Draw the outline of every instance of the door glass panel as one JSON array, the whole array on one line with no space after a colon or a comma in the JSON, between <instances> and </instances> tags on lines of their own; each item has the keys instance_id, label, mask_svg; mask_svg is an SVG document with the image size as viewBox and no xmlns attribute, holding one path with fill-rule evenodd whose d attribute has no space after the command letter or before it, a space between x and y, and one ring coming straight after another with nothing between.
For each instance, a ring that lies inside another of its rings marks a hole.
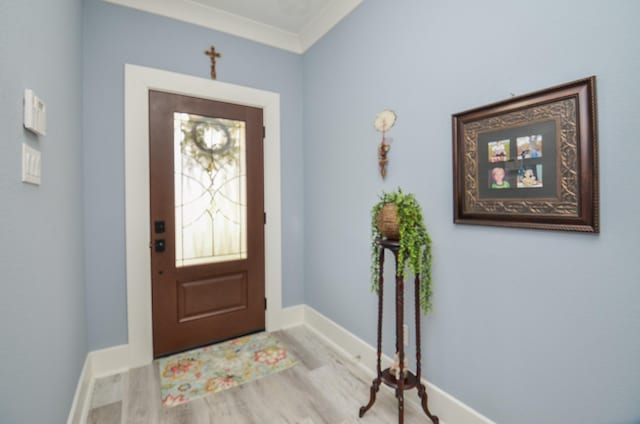
<instances>
[{"instance_id":1,"label":"door glass panel","mask_svg":"<svg viewBox=\"0 0 640 424\"><path fill-rule=\"evenodd\" d=\"M245 122L183 113L174 113L174 135L176 247L176 267L222 262L247 258L246 185L246 159Z\"/></svg>"}]
</instances>

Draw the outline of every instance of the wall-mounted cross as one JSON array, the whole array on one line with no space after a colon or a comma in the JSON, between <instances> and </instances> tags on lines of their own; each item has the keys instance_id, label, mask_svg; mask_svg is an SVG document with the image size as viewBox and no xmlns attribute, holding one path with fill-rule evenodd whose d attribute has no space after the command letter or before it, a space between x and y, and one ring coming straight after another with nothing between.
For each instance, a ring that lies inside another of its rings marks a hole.
<instances>
[{"instance_id":1,"label":"wall-mounted cross","mask_svg":"<svg viewBox=\"0 0 640 424\"><path fill-rule=\"evenodd\" d=\"M212 79L216 79L217 75L216 74L216 58L220 58L221 54L217 52L216 51L214 46L211 46L210 50L204 52L204 54L210 57L211 61L211 77Z\"/></svg>"}]
</instances>

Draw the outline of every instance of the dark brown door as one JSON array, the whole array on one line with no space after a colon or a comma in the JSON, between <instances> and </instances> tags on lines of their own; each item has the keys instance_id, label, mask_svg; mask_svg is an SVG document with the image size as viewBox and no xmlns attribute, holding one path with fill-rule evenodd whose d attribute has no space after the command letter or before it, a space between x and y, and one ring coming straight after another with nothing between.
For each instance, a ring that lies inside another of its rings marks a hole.
<instances>
[{"instance_id":1,"label":"dark brown door","mask_svg":"<svg viewBox=\"0 0 640 424\"><path fill-rule=\"evenodd\" d=\"M150 120L150 178L151 198L153 343L155 357L265 329L264 260L263 120L262 109L154 91L149 92Z\"/></svg>"}]
</instances>

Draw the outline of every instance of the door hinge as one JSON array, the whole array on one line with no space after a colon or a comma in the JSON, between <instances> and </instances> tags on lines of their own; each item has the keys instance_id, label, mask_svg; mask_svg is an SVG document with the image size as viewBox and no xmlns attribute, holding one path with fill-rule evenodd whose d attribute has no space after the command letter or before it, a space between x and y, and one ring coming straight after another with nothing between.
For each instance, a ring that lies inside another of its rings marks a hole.
<instances>
[{"instance_id":1,"label":"door hinge","mask_svg":"<svg viewBox=\"0 0 640 424\"><path fill-rule=\"evenodd\" d=\"M266 226L267 222L267 215L265 211L264 213L264 223Z\"/></svg>"},{"instance_id":2,"label":"door hinge","mask_svg":"<svg viewBox=\"0 0 640 424\"><path fill-rule=\"evenodd\" d=\"M265 297L264 301L265 299L265 310L267 310L267 298Z\"/></svg>"},{"instance_id":3,"label":"door hinge","mask_svg":"<svg viewBox=\"0 0 640 424\"><path fill-rule=\"evenodd\" d=\"M263 126L263 139L266 138L266 128L267 127Z\"/></svg>"}]
</instances>

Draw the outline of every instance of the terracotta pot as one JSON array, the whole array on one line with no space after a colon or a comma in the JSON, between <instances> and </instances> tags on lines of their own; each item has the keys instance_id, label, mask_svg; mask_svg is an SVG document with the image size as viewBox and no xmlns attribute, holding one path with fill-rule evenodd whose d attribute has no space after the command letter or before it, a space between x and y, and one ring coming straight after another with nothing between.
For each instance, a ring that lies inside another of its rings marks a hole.
<instances>
[{"instance_id":1,"label":"terracotta pot","mask_svg":"<svg viewBox=\"0 0 640 424\"><path fill-rule=\"evenodd\" d=\"M387 203L380 210L377 217L377 227L384 238L391 240L398 240L400 237L400 229L399 218L396 205L392 203Z\"/></svg>"}]
</instances>

